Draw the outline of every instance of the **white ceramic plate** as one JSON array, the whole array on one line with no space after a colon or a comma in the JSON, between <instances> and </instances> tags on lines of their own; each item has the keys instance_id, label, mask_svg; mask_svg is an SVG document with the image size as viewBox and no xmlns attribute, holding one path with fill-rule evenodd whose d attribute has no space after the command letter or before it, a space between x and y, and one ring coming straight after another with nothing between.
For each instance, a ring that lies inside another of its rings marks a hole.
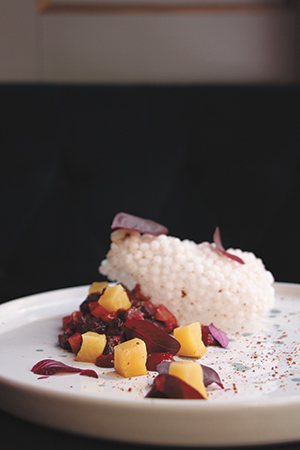
<instances>
[{"instance_id":1,"label":"white ceramic plate","mask_svg":"<svg viewBox=\"0 0 300 450\"><path fill-rule=\"evenodd\" d=\"M136 443L193 446L214 446L251 445L286 442L300 440L300 285L276 283L276 302L259 333L243 335L230 335L231 340L228 349L209 347L201 361L217 370L224 384L224 391L215 384L208 388L209 400L173 400L144 398L155 376L155 372L149 372L147 376L139 377L128 380L116 375L113 369L102 369L90 364L76 363L72 354L59 348L57 342L62 317L79 308L87 293L87 286L48 292L5 303L0 306L0 407L13 414L43 425L90 436ZM72 374L41 378L30 370L35 363L45 358L52 358L77 367L95 369L99 375L98 379Z\"/></svg>"}]
</instances>

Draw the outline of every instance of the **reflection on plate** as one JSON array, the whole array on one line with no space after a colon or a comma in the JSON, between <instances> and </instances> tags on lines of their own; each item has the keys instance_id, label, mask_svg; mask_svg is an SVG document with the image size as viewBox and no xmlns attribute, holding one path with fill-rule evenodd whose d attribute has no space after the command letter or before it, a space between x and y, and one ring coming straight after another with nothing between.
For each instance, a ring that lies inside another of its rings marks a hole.
<instances>
[{"instance_id":1,"label":"reflection on plate","mask_svg":"<svg viewBox=\"0 0 300 450\"><path fill-rule=\"evenodd\" d=\"M145 399L145 393L149 390L156 373L150 371L146 376L127 379L117 375L113 369L103 369L87 363L76 363L72 354L59 348L57 342L62 317L77 309L87 294L88 286L59 290L8 302L0 306L0 407L13 414L47 426L95 437L147 444L164 444L189 446L238 445L249 445L300 440L300 289L300 285L276 283L276 303L263 325L263 331L241 335L230 334L230 343L227 349L209 347L201 361L217 370L224 384L224 391L214 384L208 388L209 400L181 400ZM72 374L42 378L29 371L38 360L52 358L80 368L93 368L99 375L98 379Z\"/></svg>"}]
</instances>

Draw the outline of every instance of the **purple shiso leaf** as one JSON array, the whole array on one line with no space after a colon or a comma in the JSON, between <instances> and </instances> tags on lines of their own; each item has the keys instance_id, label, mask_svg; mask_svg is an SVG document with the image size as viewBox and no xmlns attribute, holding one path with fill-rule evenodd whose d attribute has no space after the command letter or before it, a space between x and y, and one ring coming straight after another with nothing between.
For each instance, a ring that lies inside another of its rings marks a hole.
<instances>
[{"instance_id":1,"label":"purple shiso leaf","mask_svg":"<svg viewBox=\"0 0 300 450\"><path fill-rule=\"evenodd\" d=\"M85 370L81 370L81 373L80 371L79 375L84 376L96 378L98 378L98 376L97 372L91 369L83 369Z\"/></svg>"},{"instance_id":2,"label":"purple shiso leaf","mask_svg":"<svg viewBox=\"0 0 300 450\"><path fill-rule=\"evenodd\" d=\"M217 385L223 389L224 387L218 374L213 368L200 364L202 368L203 374L203 382L205 386L206 387L215 382ZM160 375L167 375L169 372L169 367L171 363L172 362L163 362L159 364L158 364L156 368L156 369Z\"/></svg>"},{"instance_id":3,"label":"purple shiso leaf","mask_svg":"<svg viewBox=\"0 0 300 450\"><path fill-rule=\"evenodd\" d=\"M213 237L213 241L220 252L230 258L240 263L240 264L244 264L244 262L241 258L226 251L225 250L222 244L220 233L220 231L218 227L216 227Z\"/></svg>"},{"instance_id":4,"label":"purple shiso leaf","mask_svg":"<svg viewBox=\"0 0 300 450\"><path fill-rule=\"evenodd\" d=\"M138 338L142 339L145 343L147 348L147 353L157 353L155 352L169 353L172 355L176 355L180 348L180 343L173 337L163 330L159 328L151 322L147 320L140 320L135 318L125 321L124 328L125 334L127 339Z\"/></svg>"},{"instance_id":5,"label":"purple shiso leaf","mask_svg":"<svg viewBox=\"0 0 300 450\"><path fill-rule=\"evenodd\" d=\"M224 348L226 348L227 347L229 343L229 339L227 335L222 331L213 325L213 323L211 323L208 327L209 330L211 334L218 343Z\"/></svg>"},{"instance_id":6,"label":"purple shiso leaf","mask_svg":"<svg viewBox=\"0 0 300 450\"><path fill-rule=\"evenodd\" d=\"M223 389L224 389L224 387L220 378L217 372L212 368L201 364L201 365L203 372L203 380L205 387L209 386L210 384L215 383L220 387Z\"/></svg>"},{"instance_id":7,"label":"purple shiso leaf","mask_svg":"<svg viewBox=\"0 0 300 450\"><path fill-rule=\"evenodd\" d=\"M168 229L162 225L148 219L144 219L127 213L119 212L114 218L111 227L113 229L120 228L127 229L141 233L145 233L157 236L161 234L168 234Z\"/></svg>"},{"instance_id":8,"label":"purple shiso leaf","mask_svg":"<svg viewBox=\"0 0 300 450\"><path fill-rule=\"evenodd\" d=\"M82 369L77 368L69 366L59 361L54 360L50 359L47 359L40 361L33 366L31 370L33 373L43 375L54 375L58 373L77 373L81 372Z\"/></svg>"}]
</instances>

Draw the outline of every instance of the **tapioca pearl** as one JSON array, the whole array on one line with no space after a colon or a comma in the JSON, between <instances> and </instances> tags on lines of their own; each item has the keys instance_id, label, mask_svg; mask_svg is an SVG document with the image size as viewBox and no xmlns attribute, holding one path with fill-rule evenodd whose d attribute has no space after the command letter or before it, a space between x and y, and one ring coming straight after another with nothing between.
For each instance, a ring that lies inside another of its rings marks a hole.
<instances>
[{"instance_id":1,"label":"tapioca pearl","mask_svg":"<svg viewBox=\"0 0 300 450\"><path fill-rule=\"evenodd\" d=\"M145 251L149 250L149 244L146 242L142 242L140 246L140 250L143 252L147 252Z\"/></svg>"},{"instance_id":2,"label":"tapioca pearl","mask_svg":"<svg viewBox=\"0 0 300 450\"><path fill-rule=\"evenodd\" d=\"M162 234L157 237L157 241L158 241L162 244L163 244L169 240L167 239L169 239L167 235Z\"/></svg>"},{"instance_id":3,"label":"tapioca pearl","mask_svg":"<svg viewBox=\"0 0 300 450\"><path fill-rule=\"evenodd\" d=\"M210 284L210 283L206 276L202 276L204 277L201 277L201 284L206 287Z\"/></svg>"},{"instance_id":4,"label":"tapioca pearl","mask_svg":"<svg viewBox=\"0 0 300 450\"><path fill-rule=\"evenodd\" d=\"M178 277L178 272L179 274L182 270L182 266L180 264L174 263L170 266L171 271L174 272L174 276L177 277Z\"/></svg>"},{"instance_id":5,"label":"tapioca pearl","mask_svg":"<svg viewBox=\"0 0 300 450\"><path fill-rule=\"evenodd\" d=\"M161 273L161 269L159 265L152 265L154 264L150 265L149 270L153 277L157 276Z\"/></svg>"},{"instance_id":6,"label":"tapioca pearl","mask_svg":"<svg viewBox=\"0 0 300 450\"><path fill-rule=\"evenodd\" d=\"M137 260L140 260L142 258L143 254L140 250L137 250L137 251L133 253L133 258Z\"/></svg>"},{"instance_id":7,"label":"tapioca pearl","mask_svg":"<svg viewBox=\"0 0 300 450\"><path fill-rule=\"evenodd\" d=\"M172 291L167 290L165 295L168 300L170 300L173 296L173 295Z\"/></svg>"},{"instance_id":8,"label":"tapioca pearl","mask_svg":"<svg viewBox=\"0 0 300 450\"><path fill-rule=\"evenodd\" d=\"M117 252L119 248L119 245L113 242L111 242L110 248L112 252Z\"/></svg>"},{"instance_id":9,"label":"tapioca pearl","mask_svg":"<svg viewBox=\"0 0 300 450\"><path fill-rule=\"evenodd\" d=\"M161 266L162 262L162 257L159 255L155 255L153 258L153 262L156 266L157 265Z\"/></svg>"},{"instance_id":10,"label":"tapioca pearl","mask_svg":"<svg viewBox=\"0 0 300 450\"><path fill-rule=\"evenodd\" d=\"M204 267L203 265L198 263L199 264L195 264L194 268L195 272L198 276L202 275L204 271Z\"/></svg>"},{"instance_id":11,"label":"tapioca pearl","mask_svg":"<svg viewBox=\"0 0 300 450\"><path fill-rule=\"evenodd\" d=\"M145 259L146 257L149 261L150 264L154 256L152 251L149 249L144 252Z\"/></svg>"},{"instance_id":12,"label":"tapioca pearl","mask_svg":"<svg viewBox=\"0 0 300 450\"><path fill-rule=\"evenodd\" d=\"M133 260L133 255L130 253L128 253L124 258L125 264L129 266L132 264Z\"/></svg>"},{"instance_id":13,"label":"tapioca pearl","mask_svg":"<svg viewBox=\"0 0 300 450\"><path fill-rule=\"evenodd\" d=\"M182 253L178 253L175 257L175 259L174 257L176 263L179 264L184 265L186 261L186 258L184 254Z\"/></svg>"},{"instance_id":14,"label":"tapioca pearl","mask_svg":"<svg viewBox=\"0 0 300 450\"><path fill-rule=\"evenodd\" d=\"M140 267L139 274L141 278L142 278L147 275L148 271L147 267L142 267L144 266Z\"/></svg>"},{"instance_id":15,"label":"tapioca pearl","mask_svg":"<svg viewBox=\"0 0 300 450\"><path fill-rule=\"evenodd\" d=\"M173 244L173 250L175 254L180 253L184 253L184 250L181 245L181 241L177 238L175 238L175 240Z\"/></svg>"},{"instance_id":16,"label":"tapioca pearl","mask_svg":"<svg viewBox=\"0 0 300 450\"><path fill-rule=\"evenodd\" d=\"M141 266L145 266L149 265L149 260L145 257L144 256L139 259L139 263Z\"/></svg>"},{"instance_id":17,"label":"tapioca pearl","mask_svg":"<svg viewBox=\"0 0 300 450\"><path fill-rule=\"evenodd\" d=\"M131 252L134 252L138 250L139 248L139 243L136 241L131 240L129 241L129 245L128 247Z\"/></svg>"},{"instance_id":18,"label":"tapioca pearl","mask_svg":"<svg viewBox=\"0 0 300 450\"><path fill-rule=\"evenodd\" d=\"M174 290L174 286L173 282L168 279L168 280L165 284L166 290L167 288L170 292L174 293L172 291Z\"/></svg>"},{"instance_id":19,"label":"tapioca pearl","mask_svg":"<svg viewBox=\"0 0 300 450\"><path fill-rule=\"evenodd\" d=\"M162 261L163 266L170 268L173 263L173 258L172 258L169 256L164 256L162 260Z\"/></svg>"},{"instance_id":20,"label":"tapioca pearl","mask_svg":"<svg viewBox=\"0 0 300 450\"><path fill-rule=\"evenodd\" d=\"M150 247L153 252L157 252L160 248L161 246L159 241L157 240L152 240L150 243Z\"/></svg>"},{"instance_id":21,"label":"tapioca pearl","mask_svg":"<svg viewBox=\"0 0 300 450\"><path fill-rule=\"evenodd\" d=\"M184 267L184 268L187 273L191 273L193 272L194 274L194 269L195 269L193 264L190 262L189 262L185 264Z\"/></svg>"},{"instance_id":22,"label":"tapioca pearl","mask_svg":"<svg viewBox=\"0 0 300 450\"><path fill-rule=\"evenodd\" d=\"M161 284L165 289L167 282L168 284L169 279L168 275L161 275Z\"/></svg>"},{"instance_id":23,"label":"tapioca pearl","mask_svg":"<svg viewBox=\"0 0 300 450\"><path fill-rule=\"evenodd\" d=\"M214 280L216 275L214 271L212 270L207 270L205 274L206 278L211 281L212 280Z\"/></svg>"}]
</instances>

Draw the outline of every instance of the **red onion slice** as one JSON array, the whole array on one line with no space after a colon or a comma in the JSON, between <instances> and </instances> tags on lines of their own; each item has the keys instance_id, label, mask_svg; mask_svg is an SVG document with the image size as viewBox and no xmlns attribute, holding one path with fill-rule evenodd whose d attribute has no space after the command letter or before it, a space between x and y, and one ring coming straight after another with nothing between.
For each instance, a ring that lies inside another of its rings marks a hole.
<instances>
[{"instance_id":1,"label":"red onion slice","mask_svg":"<svg viewBox=\"0 0 300 450\"><path fill-rule=\"evenodd\" d=\"M240 264L244 264L244 262L241 258L226 251L225 250L222 244L220 233L220 231L218 227L216 227L213 237L213 240L217 248L221 253L234 260L240 263Z\"/></svg>"},{"instance_id":2,"label":"red onion slice","mask_svg":"<svg viewBox=\"0 0 300 450\"><path fill-rule=\"evenodd\" d=\"M218 343L224 348L226 348L227 347L229 343L229 339L227 335L222 331L213 325L213 323L211 323L208 327L209 330L211 334Z\"/></svg>"},{"instance_id":3,"label":"red onion slice","mask_svg":"<svg viewBox=\"0 0 300 450\"><path fill-rule=\"evenodd\" d=\"M162 225L148 219L144 219L127 213L119 212L114 218L111 227L113 229L120 228L127 229L141 233L157 236L161 234L168 234L168 229Z\"/></svg>"}]
</instances>

